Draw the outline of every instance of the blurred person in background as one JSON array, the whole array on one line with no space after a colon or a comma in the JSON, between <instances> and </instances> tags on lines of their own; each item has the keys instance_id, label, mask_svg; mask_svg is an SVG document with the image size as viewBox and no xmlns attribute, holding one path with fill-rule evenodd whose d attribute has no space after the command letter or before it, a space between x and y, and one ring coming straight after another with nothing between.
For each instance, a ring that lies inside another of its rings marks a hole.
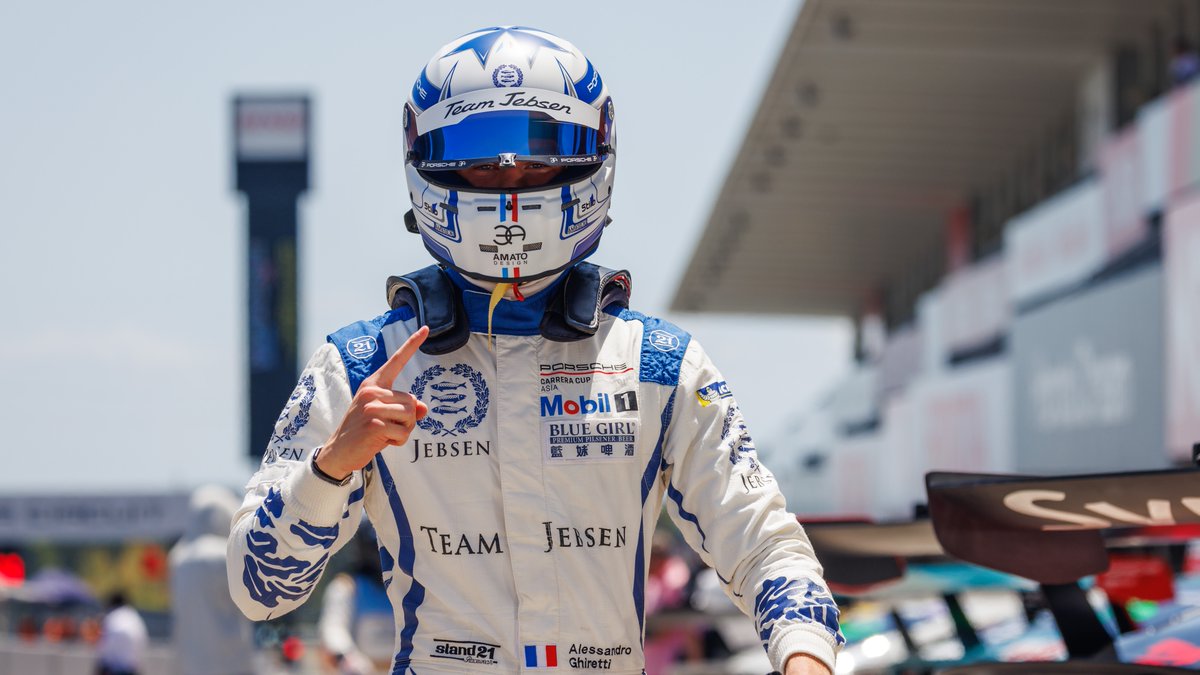
<instances>
[{"instance_id":1,"label":"blurred person in background","mask_svg":"<svg viewBox=\"0 0 1200 675\"><path fill-rule=\"evenodd\" d=\"M79 632L81 640L89 644L97 644L101 636L101 623L99 619L95 617L90 616L84 618L80 623L80 627Z\"/></svg>"},{"instance_id":2,"label":"blurred person in background","mask_svg":"<svg viewBox=\"0 0 1200 675\"><path fill-rule=\"evenodd\" d=\"M43 637L49 642L70 642L80 639L80 625L78 620L68 612L48 618L43 626Z\"/></svg>"},{"instance_id":3,"label":"blurred person in background","mask_svg":"<svg viewBox=\"0 0 1200 675\"><path fill-rule=\"evenodd\" d=\"M646 586L646 612L648 616L684 609L687 605L687 593L692 577L687 561L673 550L675 542L668 532L660 530L655 533L652 541ZM656 675L666 672L672 663L703 660L702 624L694 619L674 622L668 621L665 627L648 627L644 650L647 675Z\"/></svg>"},{"instance_id":4,"label":"blurred person in background","mask_svg":"<svg viewBox=\"0 0 1200 675\"><path fill-rule=\"evenodd\" d=\"M746 424L723 378L695 339L672 324L628 310L629 274L587 263L606 227L616 162L615 107L598 70L573 44L541 30L512 26L476 30L442 47L420 73L403 112L410 211L405 221L439 264L388 281L389 313L339 330L314 354L278 420L259 472L251 480L229 541L229 585L241 609L258 621L288 612L307 600L329 559L353 534L364 508L376 529L396 630L394 672L513 672L535 668L641 674L648 545L665 497L668 512L693 549L720 573L742 612L752 616L772 666L788 675L829 674L842 643L837 610L804 531L786 509L772 475L759 463ZM664 165L682 169L687 158L664 158ZM670 223L637 223L637 227L670 227Z\"/></svg>"},{"instance_id":5,"label":"blurred person in background","mask_svg":"<svg viewBox=\"0 0 1200 675\"><path fill-rule=\"evenodd\" d=\"M363 524L355 537L358 559L352 569L333 578L325 588L318 627L322 645L339 675L369 675L389 672L395 638L392 608L382 581L382 572L376 537L368 524Z\"/></svg>"},{"instance_id":6,"label":"blurred person in background","mask_svg":"<svg viewBox=\"0 0 1200 675\"><path fill-rule=\"evenodd\" d=\"M1178 36L1175 41L1173 53L1169 65L1170 78L1173 86L1180 86L1192 80L1200 71L1200 56L1190 41L1186 37Z\"/></svg>"},{"instance_id":7,"label":"blurred person in background","mask_svg":"<svg viewBox=\"0 0 1200 675\"><path fill-rule=\"evenodd\" d=\"M188 530L169 553L171 608L175 654L182 675L247 675L253 671L252 662L254 657L253 626L236 607L228 591L225 551L232 518L238 506L237 497L227 489L217 486L201 486L190 497Z\"/></svg>"},{"instance_id":8,"label":"blurred person in background","mask_svg":"<svg viewBox=\"0 0 1200 675\"><path fill-rule=\"evenodd\" d=\"M98 675L138 675L148 642L148 636L146 624L136 609L129 605L123 594L118 592L111 596L109 603L109 610L102 621L100 638L96 650Z\"/></svg>"},{"instance_id":9,"label":"blurred person in background","mask_svg":"<svg viewBox=\"0 0 1200 675\"><path fill-rule=\"evenodd\" d=\"M650 614L658 611L678 609L686 605L687 599L687 590L692 578L691 571L685 558L674 551L675 542L667 532L656 532L652 540L651 551L646 587L646 612Z\"/></svg>"},{"instance_id":10,"label":"blurred person in background","mask_svg":"<svg viewBox=\"0 0 1200 675\"><path fill-rule=\"evenodd\" d=\"M17 624L16 632L19 638L26 642L34 642L38 640L40 633L40 629L37 620L31 616L27 615L21 617Z\"/></svg>"}]
</instances>

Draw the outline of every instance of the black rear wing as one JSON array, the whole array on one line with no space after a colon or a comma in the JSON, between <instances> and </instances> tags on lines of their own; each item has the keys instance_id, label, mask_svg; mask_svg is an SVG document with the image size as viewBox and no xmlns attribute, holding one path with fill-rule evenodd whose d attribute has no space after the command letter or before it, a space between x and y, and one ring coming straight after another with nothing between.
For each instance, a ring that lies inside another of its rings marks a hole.
<instances>
[{"instance_id":1,"label":"black rear wing","mask_svg":"<svg viewBox=\"0 0 1200 675\"><path fill-rule=\"evenodd\" d=\"M825 569L824 578L839 593L857 595L902 579L906 572L906 559L922 557L941 557L945 554L935 535L930 520L920 520L904 523L830 522L805 522L804 526L818 558Z\"/></svg>"},{"instance_id":2,"label":"black rear wing","mask_svg":"<svg viewBox=\"0 0 1200 675\"><path fill-rule=\"evenodd\" d=\"M1108 569L1105 536L1136 527L1145 531L1184 524L1200 524L1200 468L1156 471L1048 477L932 472L925 478L934 533L946 552L962 560L1048 584L1065 584Z\"/></svg>"},{"instance_id":3,"label":"black rear wing","mask_svg":"<svg viewBox=\"0 0 1200 675\"><path fill-rule=\"evenodd\" d=\"M1039 582L1072 658L1093 656L1110 647L1112 639L1093 612L1077 582L1081 578L1105 571L1109 564L1105 536L1138 528L1143 535L1158 529L1200 523L1200 469L1179 469L1157 471L1048 477L933 472L926 475L930 514L935 534L947 553L963 560ZM1044 670L1048 672L1178 672L1137 666L1143 670ZM1011 672L990 664L991 670L961 670L957 675L987 675Z\"/></svg>"}]
</instances>

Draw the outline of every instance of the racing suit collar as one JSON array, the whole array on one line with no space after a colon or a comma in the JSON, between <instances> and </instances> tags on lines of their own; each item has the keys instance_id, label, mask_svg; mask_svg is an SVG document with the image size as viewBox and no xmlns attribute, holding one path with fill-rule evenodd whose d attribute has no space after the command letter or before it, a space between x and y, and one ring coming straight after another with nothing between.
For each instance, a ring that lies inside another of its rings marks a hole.
<instances>
[{"instance_id":1,"label":"racing suit collar","mask_svg":"<svg viewBox=\"0 0 1200 675\"><path fill-rule=\"evenodd\" d=\"M570 268L555 275L540 278L530 281L520 283L518 287L519 295L515 293L511 288L505 291L504 299L520 301L525 297L537 294L544 290L558 285L559 281L565 277ZM443 267L459 287L465 289L482 290L490 294L499 283L495 282L480 280L465 276L450 267Z\"/></svg>"},{"instance_id":2,"label":"racing suit collar","mask_svg":"<svg viewBox=\"0 0 1200 675\"><path fill-rule=\"evenodd\" d=\"M526 294L524 301L507 300L499 302L492 315L492 333L504 335L539 335L540 325L547 306L564 276L560 274L547 286L532 294ZM447 273L459 290L472 332L487 333L490 293L477 286L452 269L446 269Z\"/></svg>"}]
</instances>

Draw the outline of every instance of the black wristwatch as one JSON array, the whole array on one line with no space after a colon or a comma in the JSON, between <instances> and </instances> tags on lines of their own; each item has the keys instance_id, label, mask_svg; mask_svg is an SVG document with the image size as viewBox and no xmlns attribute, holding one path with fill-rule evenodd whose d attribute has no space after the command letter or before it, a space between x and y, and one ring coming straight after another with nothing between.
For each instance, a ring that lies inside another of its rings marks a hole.
<instances>
[{"instance_id":1,"label":"black wristwatch","mask_svg":"<svg viewBox=\"0 0 1200 675\"><path fill-rule=\"evenodd\" d=\"M336 486L343 487L349 484L353 476L353 472L343 479L339 480L331 476L320 469L316 461L318 454L324 447L319 446L313 450L310 460L310 465L314 474L319 478L326 482Z\"/></svg>"}]
</instances>

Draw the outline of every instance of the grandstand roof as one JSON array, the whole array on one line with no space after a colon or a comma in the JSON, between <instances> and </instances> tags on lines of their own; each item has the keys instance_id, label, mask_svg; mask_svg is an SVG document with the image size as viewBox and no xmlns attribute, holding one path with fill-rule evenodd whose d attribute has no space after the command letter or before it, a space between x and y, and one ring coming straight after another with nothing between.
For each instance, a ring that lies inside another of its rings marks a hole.
<instances>
[{"instance_id":1,"label":"grandstand roof","mask_svg":"<svg viewBox=\"0 0 1200 675\"><path fill-rule=\"evenodd\" d=\"M1155 25L1168 25L1177 7L1166 0L806 0L671 303L676 311L853 315L872 290L894 284L902 271L917 265L942 265L946 215L975 189L993 186L1073 111L1082 77L1118 44L1151 42Z\"/></svg>"}]
</instances>

